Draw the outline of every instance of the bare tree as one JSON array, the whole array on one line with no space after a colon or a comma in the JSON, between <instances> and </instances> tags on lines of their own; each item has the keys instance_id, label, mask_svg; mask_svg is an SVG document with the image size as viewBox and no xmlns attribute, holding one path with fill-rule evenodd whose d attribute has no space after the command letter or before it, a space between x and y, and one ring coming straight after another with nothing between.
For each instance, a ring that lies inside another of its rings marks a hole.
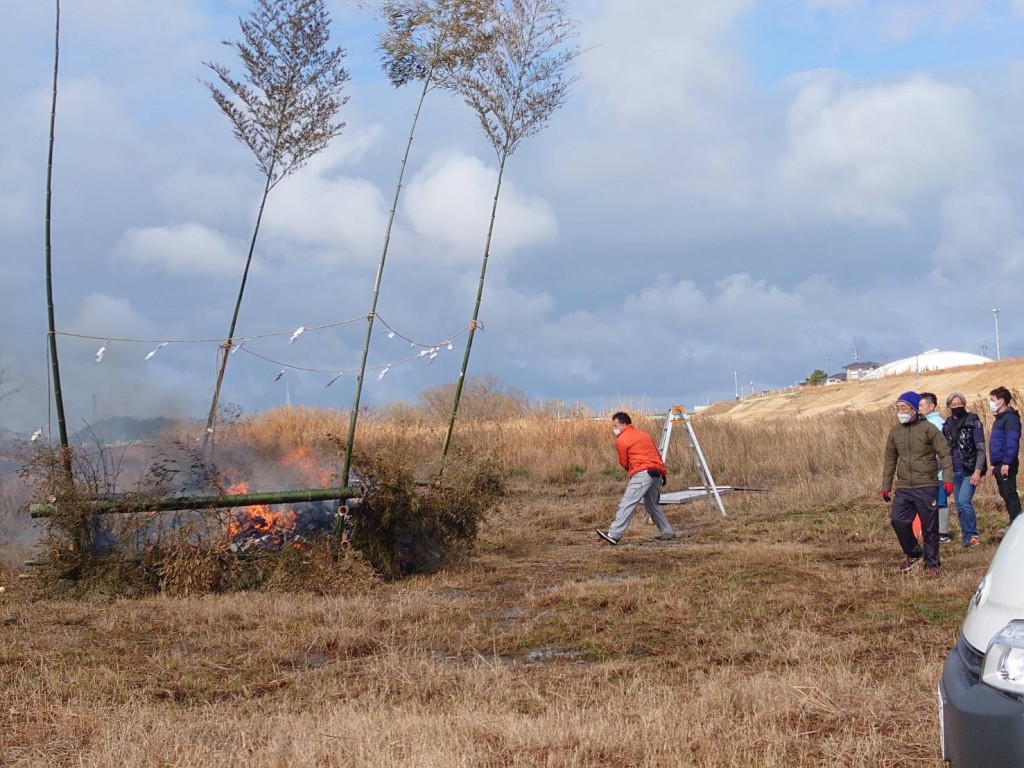
<instances>
[{"instance_id":1,"label":"bare tree","mask_svg":"<svg viewBox=\"0 0 1024 768\"><path fill-rule=\"evenodd\" d=\"M217 76L221 84L206 83L216 104L232 123L234 136L252 151L265 182L228 334L221 350L221 359L203 441L204 449L213 430L219 396L264 210L269 193L279 181L301 168L309 159L326 148L332 139L340 134L345 124L336 120L337 113L347 100L341 89L350 76L341 64L346 52L341 47L330 47L330 18L323 0L257 0L248 20L240 19L242 39L223 41L236 52L245 71L245 80L235 79L226 65L205 63Z\"/></svg>"},{"instance_id":2,"label":"bare tree","mask_svg":"<svg viewBox=\"0 0 1024 768\"><path fill-rule=\"evenodd\" d=\"M382 65L390 81L397 88L419 80L423 84L413 117L395 188L374 285L366 332L350 415L350 420L342 477L348 479L362 389L381 283L405 172L419 118L427 95L440 82L449 81L459 72L471 69L477 59L490 44L490 26L494 20L494 0L386 0L381 9L387 28L379 37Z\"/></svg>"},{"instance_id":3,"label":"bare tree","mask_svg":"<svg viewBox=\"0 0 1024 768\"><path fill-rule=\"evenodd\" d=\"M24 379L13 376L12 365L9 359L5 359L5 354L4 349L0 346L0 402L17 393L24 387Z\"/></svg>"},{"instance_id":4,"label":"bare tree","mask_svg":"<svg viewBox=\"0 0 1024 768\"><path fill-rule=\"evenodd\" d=\"M530 402L525 392L514 387L507 386L499 379L491 374L484 374L480 376L468 376L461 398L460 413L463 419L483 421L504 421L529 415L531 409ZM419 393L417 400L424 412L432 418L445 418L449 413L456 383L452 382L425 389Z\"/></svg>"},{"instance_id":5,"label":"bare tree","mask_svg":"<svg viewBox=\"0 0 1024 768\"><path fill-rule=\"evenodd\" d=\"M570 42L575 37L579 22L566 16L564 0L498 0L499 14L493 32L493 42L471 70L456 72L446 85L461 94L469 106L476 112L482 128L497 156L498 172L473 313L442 452L443 457L447 456L464 384L480 309L503 175L507 161L523 141L539 132L557 109L563 105L577 77L569 69L581 50Z\"/></svg>"}]
</instances>

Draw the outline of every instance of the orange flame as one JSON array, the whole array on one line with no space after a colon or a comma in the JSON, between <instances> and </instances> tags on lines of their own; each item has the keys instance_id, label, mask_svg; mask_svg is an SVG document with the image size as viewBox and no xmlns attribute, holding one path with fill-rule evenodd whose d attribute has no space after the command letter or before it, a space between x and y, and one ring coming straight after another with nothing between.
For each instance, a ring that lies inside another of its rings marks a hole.
<instances>
[{"instance_id":1,"label":"orange flame","mask_svg":"<svg viewBox=\"0 0 1024 768\"><path fill-rule=\"evenodd\" d=\"M279 511L272 510L269 505L255 505L242 508L242 516L251 528L263 533L270 533L276 531L287 531L293 529L297 516L296 512L291 508ZM227 490L228 495L248 493L248 483L240 482L229 486ZM229 524L229 537L233 538L243 530L241 523L236 519Z\"/></svg>"},{"instance_id":2,"label":"orange flame","mask_svg":"<svg viewBox=\"0 0 1024 768\"><path fill-rule=\"evenodd\" d=\"M323 487L328 487L331 480L330 473L325 469L318 466L306 447L298 447L282 459L282 463L286 466L300 469L311 484L316 483Z\"/></svg>"},{"instance_id":3,"label":"orange flame","mask_svg":"<svg viewBox=\"0 0 1024 768\"><path fill-rule=\"evenodd\" d=\"M264 534L292 531L298 518L298 512L292 507L277 512L266 505L255 505L247 507L240 508L235 519L229 523L228 530L229 539L233 539L241 534L254 531ZM281 464L292 469L311 486L330 487L332 480L330 472L317 464L306 447L299 447L282 457ZM248 493L248 482L237 482L229 486L225 491L231 495ZM296 541L295 546L301 545Z\"/></svg>"}]
</instances>

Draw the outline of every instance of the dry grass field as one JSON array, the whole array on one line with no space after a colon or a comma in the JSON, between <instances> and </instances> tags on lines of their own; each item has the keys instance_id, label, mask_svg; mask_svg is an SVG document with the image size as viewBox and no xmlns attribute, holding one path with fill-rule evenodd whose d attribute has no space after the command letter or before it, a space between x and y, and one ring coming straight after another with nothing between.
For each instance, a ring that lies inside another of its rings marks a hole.
<instances>
[{"instance_id":1,"label":"dry grass field","mask_svg":"<svg viewBox=\"0 0 1024 768\"><path fill-rule=\"evenodd\" d=\"M665 507L681 538L661 543L637 515L622 545L610 548L593 531L609 523L624 482L606 422L536 419L460 425L462 446L498 455L508 468L510 491L485 521L474 551L451 560L437 574L392 581L373 579L357 568L350 582L329 590L266 591L119 600L99 594L82 600L41 599L7 570L0 605L0 760L4 766L826 766L939 766L935 684L969 598L986 568L1005 518L989 479L977 498L983 546L970 551L944 544L941 577L898 573L899 550L877 491L882 439L892 417L878 411L749 423L724 417L695 418L695 426L719 482L772 489L769 493L726 494L727 518L703 503ZM238 439L264 443L324 445L344 426L344 415L292 409L238 425ZM359 437L370 450L393 450L397 442L425 473L431 470L443 426L439 423L367 419ZM670 490L697 482L680 434L670 459Z\"/></svg>"}]
</instances>

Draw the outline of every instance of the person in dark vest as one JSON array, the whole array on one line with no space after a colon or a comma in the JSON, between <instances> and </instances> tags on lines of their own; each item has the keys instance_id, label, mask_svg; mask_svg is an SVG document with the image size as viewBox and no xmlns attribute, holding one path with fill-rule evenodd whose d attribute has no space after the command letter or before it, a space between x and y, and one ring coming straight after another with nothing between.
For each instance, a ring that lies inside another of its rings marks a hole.
<instances>
[{"instance_id":1,"label":"person in dark vest","mask_svg":"<svg viewBox=\"0 0 1024 768\"><path fill-rule=\"evenodd\" d=\"M967 410L965 396L960 392L952 392L945 400L951 415L943 423L943 433L950 447L953 467L953 499L960 528L962 546L966 548L977 546L981 541L978 534L976 512L973 505L974 494L986 472L987 466L984 427L978 415Z\"/></svg>"},{"instance_id":2,"label":"person in dark vest","mask_svg":"<svg viewBox=\"0 0 1024 768\"><path fill-rule=\"evenodd\" d=\"M992 467L992 472L1007 510L1010 525L1021 514L1021 504L1016 485L1016 481L1019 465L1019 449L1021 433L1021 420L1017 411L1010 406L1012 396L1007 388L1002 386L991 390L989 403L991 411L995 414L989 442L989 456Z\"/></svg>"},{"instance_id":3,"label":"person in dark vest","mask_svg":"<svg viewBox=\"0 0 1024 768\"><path fill-rule=\"evenodd\" d=\"M892 426L885 445L881 492L882 499L889 503L895 477L897 484L895 495L892 499L891 524L905 556L899 566L901 571L909 571L924 556L926 573L937 575L940 569L938 519L938 481L936 473L936 456L946 479L953 476L950 448L940 430L919 415L920 395L909 390L898 397L894 409L899 423ZM922 547L913 531L914 516L920 516L924 542ZM943 484L948 496L953 490L952 480L944 480Z\"/></svg>"}]
</instances>

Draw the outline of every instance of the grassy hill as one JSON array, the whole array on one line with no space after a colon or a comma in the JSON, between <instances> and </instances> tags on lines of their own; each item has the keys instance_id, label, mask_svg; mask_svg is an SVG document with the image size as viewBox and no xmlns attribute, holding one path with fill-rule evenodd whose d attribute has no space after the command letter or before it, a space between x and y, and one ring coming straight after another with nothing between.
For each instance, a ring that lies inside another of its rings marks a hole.
<instances>
[{"instance_id":1,"label":"grassy hill","mask_svg":"<svg viewBox=\"0 0 1024 768\"><path fill-rule=\"evenodd\" d=\"M1015 358L988 364L917 374L906 374L869 381L855 381L826 386L806 387L747 397L739 401L719 403L704 411L702 415L724 416L739 422L798 417L818 417L847 412L877 412L889 407L900 393L908 390L935 392L942 409L948 392L959 391L966 395L970 409L980 413L987 413L988 392L998 386L1005 386L1015 393L1015 400L1022 399L1018 392L1024 392L1024 358Z\"/></svg>"}]
</instances>

